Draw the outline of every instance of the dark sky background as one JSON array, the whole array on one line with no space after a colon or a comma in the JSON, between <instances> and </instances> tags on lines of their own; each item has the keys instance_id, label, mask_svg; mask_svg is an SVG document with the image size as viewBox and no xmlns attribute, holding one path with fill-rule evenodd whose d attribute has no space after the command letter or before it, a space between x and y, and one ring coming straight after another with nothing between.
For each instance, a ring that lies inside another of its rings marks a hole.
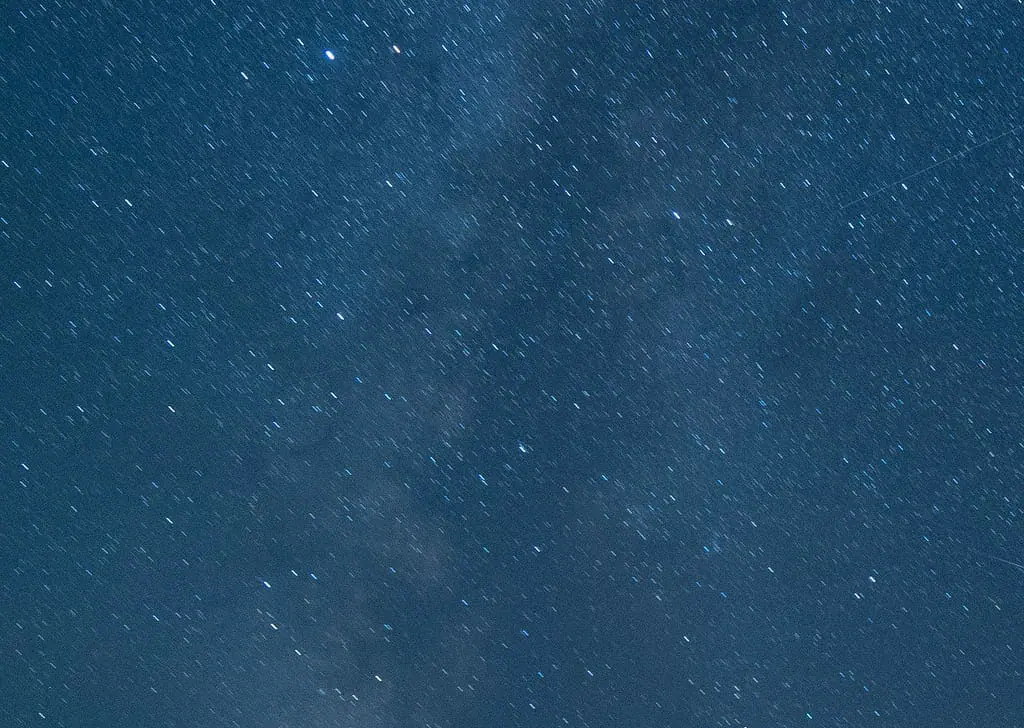
<instances>
[{"instance_id":1,"label":"dark sky background","mask_svg":"<svg viewBox=\"0 0 1024 728\"><path fill-rule=\"evenodd\" d=\"M509 2L64 1L7 5L0 20L0 473L0 723L4 726L326 728L525 726L1024 726L1024 565L1024 379L1022 18L1018 2Z\"/></svg>"}]
</instances>

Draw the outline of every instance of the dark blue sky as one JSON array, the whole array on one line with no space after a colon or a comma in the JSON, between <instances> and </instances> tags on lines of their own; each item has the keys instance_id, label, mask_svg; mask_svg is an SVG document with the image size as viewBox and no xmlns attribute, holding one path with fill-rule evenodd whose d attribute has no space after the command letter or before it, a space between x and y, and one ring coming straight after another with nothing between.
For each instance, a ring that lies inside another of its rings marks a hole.
<instances>
[{"instance_id":1,"label":"dark blue sky","mask_svg":"<svg viewBox=\"0 0 1024 728\"><path fill-rule=\"evenodd\" d=\"M65 3L11 7L0 24L0 461L4 492L0 517L0 722L5 726L475 727L964 726L1024 724L1024 566L1022 503L1023 344L1021 25L1017 3L717 2L688 3Z\"/></svg>"}]
</instances>

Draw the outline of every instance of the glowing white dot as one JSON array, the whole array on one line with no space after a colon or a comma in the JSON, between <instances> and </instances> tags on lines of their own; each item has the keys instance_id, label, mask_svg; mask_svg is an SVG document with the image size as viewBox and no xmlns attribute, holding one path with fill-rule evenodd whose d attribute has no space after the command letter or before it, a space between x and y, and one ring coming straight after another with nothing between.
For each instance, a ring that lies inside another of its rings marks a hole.
<instances>
[{"instance_id":1,"label":"glowing white dot","mask_svg":"<svg viewBox=\"0 0 1024 728\"><path fill-rule=\"evenodd\" d=\"M329 49L328 49L326 50L325 50L324 54L327 60L331 61L335 60L335 55L333 51Z\"/></svg>"}]
</instances>

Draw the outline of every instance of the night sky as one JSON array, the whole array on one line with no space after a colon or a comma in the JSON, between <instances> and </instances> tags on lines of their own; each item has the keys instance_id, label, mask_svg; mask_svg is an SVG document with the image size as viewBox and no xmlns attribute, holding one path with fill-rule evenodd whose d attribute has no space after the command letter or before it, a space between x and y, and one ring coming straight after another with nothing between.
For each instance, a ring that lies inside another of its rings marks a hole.
<instances>
[{"instance_id":1,"label":"night sky","mask_svg":"<svg viewBox=\"0 0 1024 728\"><path fill-rule=\"evenodd\" d=\"M1018 2L839 2L387 1L49 0L4 7L0 30L0 726L320 728L920 726L1024 726L1024 127L1024 12Z\"/></svg>"}]
</instances>

